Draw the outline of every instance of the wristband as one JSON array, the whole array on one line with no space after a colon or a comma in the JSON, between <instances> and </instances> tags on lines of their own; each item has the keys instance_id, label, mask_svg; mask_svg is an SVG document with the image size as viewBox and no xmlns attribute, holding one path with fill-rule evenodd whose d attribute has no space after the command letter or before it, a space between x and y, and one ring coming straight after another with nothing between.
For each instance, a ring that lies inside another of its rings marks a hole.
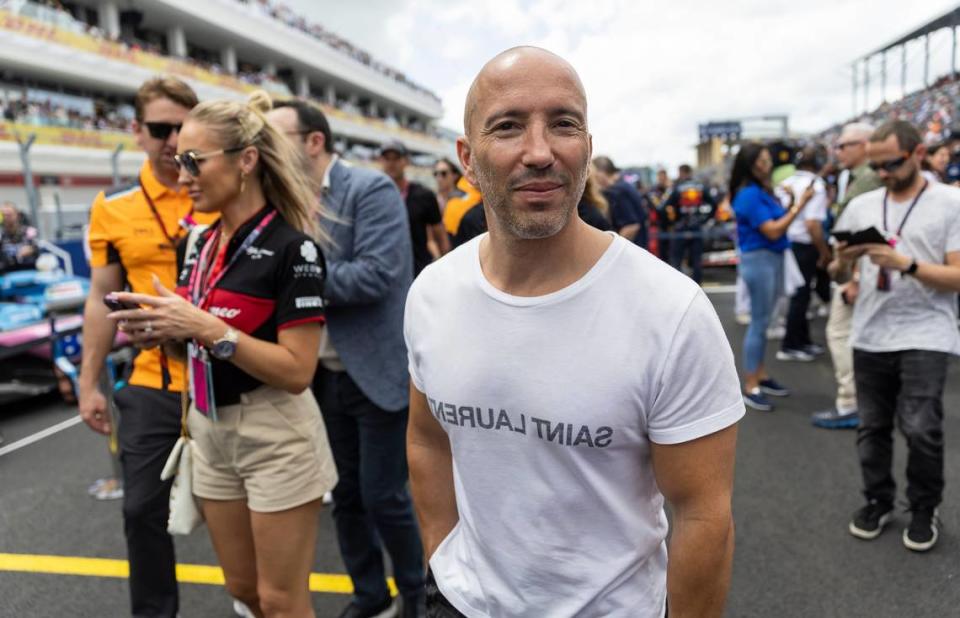
<instances>
[{"instance_id":1,"label":"wristband","mask_svg":"<svg viewBox=\"0 0 960 618\"><path fill-rule=\"evenodd\" d=\"M918 268L918 263L914 258L911 262L907 269L901 271L903 275L915 276L917 272Z\"/></svg>"}]
</instances>

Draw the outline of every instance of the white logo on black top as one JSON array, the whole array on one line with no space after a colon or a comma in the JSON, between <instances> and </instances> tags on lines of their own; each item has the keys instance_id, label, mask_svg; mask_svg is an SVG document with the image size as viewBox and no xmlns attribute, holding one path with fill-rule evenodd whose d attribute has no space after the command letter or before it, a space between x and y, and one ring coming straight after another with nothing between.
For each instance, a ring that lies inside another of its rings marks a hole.
<instances>
[{"instance_id":1,"label":"white logo on black top","mask_svg":"<svg viewBox=\"0 0 960 618\"><path fill-rule=\"evenodd\" d=\"M210 313L215 316L226 319L232 319L237 317L241 313L241 309L224 307L210 307Z\"/></svg>"},{"instance_id":2,"label":"white logo on black top","mask_svg":"<svg viewBox=\"0 0 960 618\"><path fill-rule=\"evenodd\" d=\"M264 257L270 257L274 256L274 252L270 250L250 246L252 247L247 248L246 252L249 257L254 260L258 260Z\"/></svg>"},{"instance_id":3,"label":"white logo on black top","mask_svg":"<svg viewBox=\"0 0 960 618\"><path fill-rule=\"evenodd\" d=\"M315 244L308 240L303 242L300 249L301 256L309 263L316 263L318 256L318 250Z\"/></svg>"},{"instance_id":4,"label":"white logo on black top","mask_svg":"<svg viewBox=\"0 0 960 618\"><path fill-rule=\"evenodd\" d=\"M311 296L309 297L299 297L295 299L295 305L297 309L310 308L323 308L323 299L318 296Z\"/></svg>"}]
</instances>

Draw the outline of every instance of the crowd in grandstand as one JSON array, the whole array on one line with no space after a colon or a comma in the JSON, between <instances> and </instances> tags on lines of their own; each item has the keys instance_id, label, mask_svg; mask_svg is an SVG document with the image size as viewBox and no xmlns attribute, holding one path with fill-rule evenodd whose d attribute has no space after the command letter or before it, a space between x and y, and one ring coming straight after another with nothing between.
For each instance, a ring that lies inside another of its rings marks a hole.
<instances>
[{"instance_id":1,"label":"crowd in grandstand","mask_svg":"<svg viewBox=\"0 0 960 618\"><path fill-rule=\"evenodd\" d=\"M960 75L944 75L928 87L908 94L902 98L894 101L886 101L872 111L863 113L852 120L877 125L889 120L903 120L909 122L920 129L927 143L937 142L949 138L956 119L960 119ZM835 125L821 135L827 143L839 135L841 125Z\"/></svg>"},{"instance_id":2,"label":"crowd in grandstand","mask_svg":"<svg viewBox=\"0 0 960 618\"><path fill-rule=\"evenodd\" d=\"M130 51L141 51L162 56L169 56L165 36L157 32L124 30L112 39L95 24L84 21L89 15L69 3L64 4L57 0L18 0L1 6L17 13L58 27L115 43ZM403 74L375 60L367 53L317 24L310 23L284 5L270 3L263 0L247 2L256 14L279 20L287 25L318 37L325 43L399 82L435 98L435 94L412 82ZM85 115L66 109L67 119L59 118L57 105L44 105L33 114L18 113L26 116L31 123L90 128L123 128L122 120L106 115ZM414 118L402 120L392 115L373 115L366 106L356 104L348 98L337 97L332 106L349 114L381 122L389 129L405 129L437 136L439 131ZM232 77L246 84L264 87L272 92L290 92L289 85L278 77L247 62L240 61ZM189 56L178 60L218 75L229 74L216 52L193 47Z\"/></svg>"},{"instance_id":3,"label":"crowd in grandstand","mask_svg":"<svg viewBox=\"0 0 960 618\"><path fill-rule=\"evenodd\" d=\"M328 30L318 23L309 21L304 17L282 3L271 0L237 0L259 14L276 19L293 28L297 29L318 39L335 49L387 76L419 92L426 94L435 99L440 100L433 92L413 82L403 73L373 58L370 53L358 47L336 34Z\"/></svg>"},{"instance_id":4,"label":"crowd in grandstand","mask_svg":"<svg viewBox=\"0 0 960 618\"><path fill-rule=\"evenodd\" d=\"M129 126L132 115L131 106L94 106L92 101L87 100L85 105L71 105L57 100L64 98L56 93L45 93L37 90L23 91L19 97L9 90L4 91L0 90L0 118L7 121L37 126L46 126L93 130L126 130Z\"/></svg>"}]
</instances>

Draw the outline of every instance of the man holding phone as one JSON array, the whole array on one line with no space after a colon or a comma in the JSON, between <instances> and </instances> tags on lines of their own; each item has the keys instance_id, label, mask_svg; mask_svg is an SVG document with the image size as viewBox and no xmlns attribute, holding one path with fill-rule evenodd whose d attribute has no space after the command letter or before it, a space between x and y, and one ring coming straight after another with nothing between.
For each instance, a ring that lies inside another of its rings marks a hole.
<instances>
[{"instance_id":1,"label":"man holding phone","mask_svg":"<svg viewBox=\"0 0 960 618\"><path fill-rule=\"evenodd\" d=\"M141 293L153 294L152 275L156 274L165 286L172 288L176 278L176 244L186 236L185 220L191 220L192 200L177 183L178 172L174 162L181 123L198 100L190 86L172 77L159 77L145 82L136 93L134 133L147 158L135 183L103 192L96 197L91 210L88 240L90 250L91 288L84 311L83 359L79 383L79 406L81 417L95 432L110 434L113 422L99 384L105 360L113 345L116 325L105 317L110 310L108 294L125 289ZM171 482L160 482L160 472L180 432L180 396L185 380L183 366L158 348L139 352L127 385L114 396L123 419L117 429L124 487L123 517L130 569L131 615L174 618L179 610L173 542L166 530ZM211 217L196 217L208 223Z\"/></svg>"},{"instance_id":2,"label":"man holding phone","mask_svg":"<svg viewBox=\"0 0 960 618\"><path fill-rule=\"evenodd\" d=\"M892 474L893 428L896 422L908 444L907 489L911 522L903 534L903 545L914 551L928 551L938 542L938 509L944 488L943 396L949 355L960 355L960 334L957 329L957 294L960 284L960 189L927 181L919 172L926 150L918 130L905 121L892 121L880 127L871 137L868 150L871 165L886 188L854 198L837 223L837 232L857 232L877 228L873 235L888 242L837 243L837 255L828 270L841 283L850 280L855 263L860 269L860 291L853 317L852 341L860 422L857 443L867 504L855 513L848 527L851 534L866 541L877 538L892 518L896 489Z\"/></svg>"}]
</instances>

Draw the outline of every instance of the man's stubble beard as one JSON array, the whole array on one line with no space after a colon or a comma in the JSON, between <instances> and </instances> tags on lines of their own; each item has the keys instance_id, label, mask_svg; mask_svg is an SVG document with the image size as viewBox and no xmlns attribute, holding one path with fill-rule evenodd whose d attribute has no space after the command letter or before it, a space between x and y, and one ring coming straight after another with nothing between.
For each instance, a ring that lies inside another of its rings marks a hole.
<instances>
[{"instance_id":1,"label":"man's stubble beard","mask_svg":"<svg viewBox=\"0 0 960 618\"><path fill-rule=\"evenodd\" d=\"M475 170L483 199L483 204L490 206L490 211L501 229L511 237L521 240L535 240L553 237L566 227L577 208L578 203L583 194L587 177L586 167L579 177L574 179L576 185L574 196L565 196L572 202L555 211L526 215L518 212L509 206L509 190L505 187L501 190L492 190L493 187L499 187L486 172L479 160ZM488 221L488 228L492 227Z\"/></svg>"},{"instance_id":2,"label":"man's stubble beard","mask_svg":"<svg viewBox=\"0 0 960 618\"><path fill-rule=\"evenodd\" d=\"M888 189L888 190L899 193L909 189L911 185L915 182L917 177L920 174L919 169L915 167L910 175L909 175L903 180L892 177L888 177L888 182L884 183Z\"/></svg>"}]
</instances>

